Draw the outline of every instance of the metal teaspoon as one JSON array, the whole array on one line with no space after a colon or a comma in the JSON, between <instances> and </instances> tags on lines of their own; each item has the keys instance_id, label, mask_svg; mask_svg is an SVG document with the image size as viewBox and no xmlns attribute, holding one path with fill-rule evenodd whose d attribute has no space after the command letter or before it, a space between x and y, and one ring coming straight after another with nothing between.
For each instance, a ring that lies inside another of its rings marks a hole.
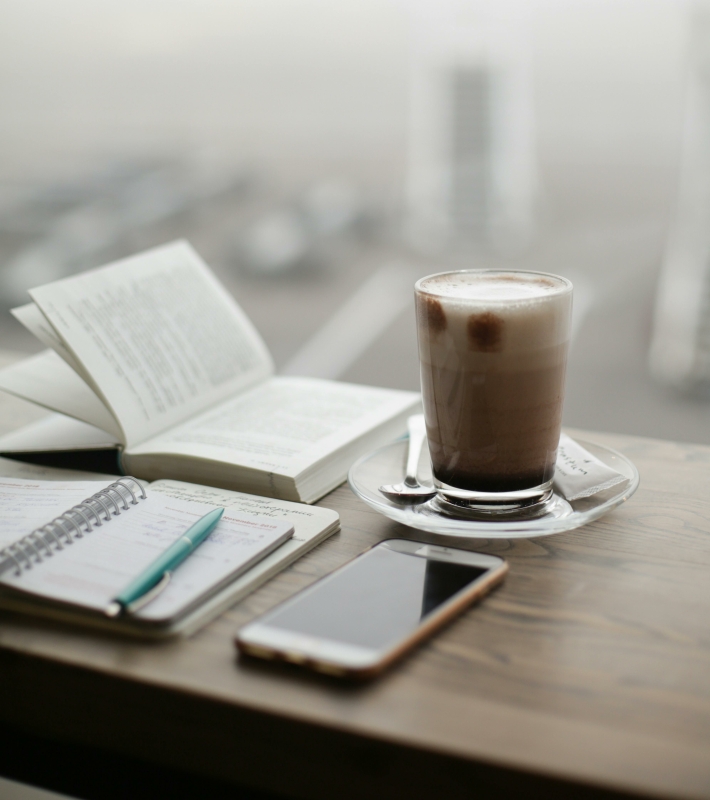
<instances>
[{"instance_id":1,"label":"metal teaspoon","mask_svg":"<svg viewBox=\"0 0 710 800\"><path fill-rule=\"evenodd\" d=\"M402 483L380 486L379 490L385 497L396 502L421 503L434 496L436 492L435 488L422 486L417 479L417 470L421 451L426 435L426 430L423 415L415 415L408 418L409 444L405 478Z\"/></svg>"}]
</instances>

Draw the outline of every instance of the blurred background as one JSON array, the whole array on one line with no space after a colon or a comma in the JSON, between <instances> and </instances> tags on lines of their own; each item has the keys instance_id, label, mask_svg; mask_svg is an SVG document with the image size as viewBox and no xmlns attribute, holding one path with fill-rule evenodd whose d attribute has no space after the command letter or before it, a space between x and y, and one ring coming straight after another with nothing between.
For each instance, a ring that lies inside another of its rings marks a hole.
<instances>
[{"instance_id":1,"label":"blurred background","mask_svg":"<svg viewBox=\"0 0 710 800\"><path fill-rule=\"evenodd\" d=\"M710 444L710 280L710 11L707 4L666 0L458 0L349 0L63 0L0 0L0 348L29 353L42 348L8 313L36 285L178 238L188 238L231 291L264 336L280 371L411 389L419 388L411 285L422 275L451 268L501 266L557 272L575 281L575 324L565 417L567 425Z\"/></svg>"}]
</instances>

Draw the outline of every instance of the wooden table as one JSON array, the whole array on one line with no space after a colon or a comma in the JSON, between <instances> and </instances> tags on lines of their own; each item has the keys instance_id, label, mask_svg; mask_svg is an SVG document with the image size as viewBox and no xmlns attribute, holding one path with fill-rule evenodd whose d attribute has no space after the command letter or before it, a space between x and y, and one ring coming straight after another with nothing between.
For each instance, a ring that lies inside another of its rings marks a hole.
<instances>
[{"instance_id":1,"label":"wooden table","mask_svg":"<svg viewBox=\"0 0 710 800\"><path fill-rule=\"evenodd\" d=\"M376 682L354 687L284 665L238 661L231 640L238 627L377 541L391 537L426 538L374 513L342 486L321 502L341 514L342 531L190 640L146 645L12 616L0 615L0 724L19 735L49 739L60 747L80 748L273 793L308 798L411 798L648 796L694 798L710 796L710 447L594 433L584 436L624 451L641 470L641 487L630 501L597 523L563 534L529 540L477 540L469 547L508 558L511 569L505 585Z\"/></svg>"}]
</instances>

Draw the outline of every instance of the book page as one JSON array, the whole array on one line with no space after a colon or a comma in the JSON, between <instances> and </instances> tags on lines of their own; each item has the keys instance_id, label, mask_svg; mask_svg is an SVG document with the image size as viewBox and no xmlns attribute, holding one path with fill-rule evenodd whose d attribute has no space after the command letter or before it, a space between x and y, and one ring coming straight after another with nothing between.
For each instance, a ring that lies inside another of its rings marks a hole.
<instances>
[{"instance_id":1,"label":"book page","mask_svg":"<svg viewBox=\"0 0 710 800\"><path fill-rule=\"evenodd\" d=\"M266 346L242 311L188 244L180 242L31 290L30 295L71 353L91 377L103 401L121 424L127 446L138 443L183 421L267 377L274 370Z\"/></svg>"},{"instance_id":2,"label":"book page","mask_svg":"<svg viewBox=\"0 0 710 800\"><path fill-rule=\"evenodd\" d=\"M21 574L5 573L0 579L0 583L39 596L102 611L121 590L186 531L191 525L216 506L152 493L148 488L148 497L114 517ZM290 537L294 526L285 521L227 511L209 536L174 572L165 591L137 613L140 618L165 621L201 597L239 575Z\"/></svg>"},{"instance_id":3,"label":"book page","mask_svg":"<svg viewBox=\"0 0 710 800\"><path fill-rule=\"evenodd\" d=\"M44 418L0 437L0 453L27 453L108 449L116 448L120 443L112 436L99 428L61 414L50 414Z\"/></svg>"},{"instance_id":4,"label":"book page","mask_svg":"<svg viewBox=\"0 0 710 800\"><path fill-rule=\"evenodd\" d=\"M49 409L80 420L107 432L120 441L125 443L125 435L118 422L88 385L52 350L48 350L18 362L0 370L0 389Z\"/></svg>"},{"instance_id":5,"label":"book page","mask_svg":"<svg viewBox=\"0 0 710 800\"><path fill-rule=\"evenodd\" d=\"M416 393L397 391L316 379L274 377L247 392L222 404L202 415L131 450L130 455L146 453L175 453L240 465L295 478L302 470L388 419L415 405L420 398Z\"/></svg>"},{"instance_id":6,"label":"book page","mask_svg":"<svg viewBox=\"0 0 710 800\"><path fill-rule=\"evenodd\" d=\"M13 459L0 457L0 477L5 478L16 478L27 479L35 482L39 480L46 481L70 481L72 482L101 480L104 487L118 478L114 475L63 468L51 467L19 461Z\"/></svg>"},{"instance_id":7,"label":"book page","mask_svg":"<svg viewBox=\"0 0 710 800\"><path fill-rule=\"evenodd\" d=\"M11 314L31 333L43 344L54 351L86 382L90 380L84 371L82 366L66 347L49 322L38 307L33 302L22 306L11 309Z\"/></svg>"}]
</instances>

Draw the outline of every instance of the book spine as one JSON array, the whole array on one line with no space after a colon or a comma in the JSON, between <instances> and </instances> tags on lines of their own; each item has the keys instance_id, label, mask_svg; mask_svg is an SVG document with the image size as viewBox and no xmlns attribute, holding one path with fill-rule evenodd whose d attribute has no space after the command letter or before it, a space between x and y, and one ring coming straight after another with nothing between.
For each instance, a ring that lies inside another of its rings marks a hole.
<instances>
[{"instance_id":1,"label":"book spine","mask_svg":"<svg viewBox=\"0 0 710 800\"><path fill-rule=\"evenodd\" d=\"M147 497L144 487L136 478L126 476L110 484L104 489L88 498L56 518L0 551L0 574L12 568L18 576L63 548L111 519Z\"/></svg>"}]
</instances>

